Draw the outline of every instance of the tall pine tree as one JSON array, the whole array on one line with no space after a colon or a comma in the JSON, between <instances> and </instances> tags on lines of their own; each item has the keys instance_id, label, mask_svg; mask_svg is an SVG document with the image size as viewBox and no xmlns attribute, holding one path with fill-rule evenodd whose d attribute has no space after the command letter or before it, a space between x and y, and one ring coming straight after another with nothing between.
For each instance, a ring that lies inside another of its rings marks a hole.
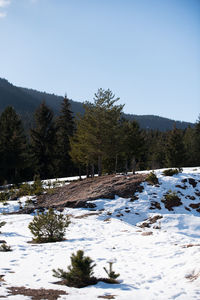
<instances>
[{"instance_id":1,"label":"tall pine tree","mask_svg":"<svg viewBox=\"0 0 200 300\"><path fill-rule=\"evenodd\" d=\"M123 105L118 105L114 104L120 99L115 97L115 95L109 89L107 90L99 89L95 95L94 99L94 103L86 102L85 107L85 114L78 121L76 134L72 140L72 149L71 154L74 160L78 160L87 164L95 161L98 165L98 175L101 176L102 174L102 164L104 159L110 155L115 156L113 152L114 147L112 146L118 143L118 135L117 133L118 125L123 107ZM77 152L77 146L81 150Z\"/></svg>"},{"instance_id":2,"label":"tall pine tree","mask_svg":"<svg viewBox=\"0 0 200 300\"><path fill-rule=\"evenodd\" d=\"M196 165L200 165L200 114L199 117L195 125L194 134L194 151L195 161Z\"/></svg>"},{"instance_id":3,"label":"tall pine tree","mask_svg":"<svg viewBox=\"0 0 200 300\"><path fill-rule=\"evenodd\" d=\"M185 158L186 156L185 149L183 141L183 132L179 129L177 129L174 125L174 129L168 133L167 141L166 146L166 161L167 167L183 167L183 166L185 162Z\"/></svg>"},{"instance_id":4,"label":"tall pine tree","mask_svg":"<svg viewBox=\"0 0 200 300\"><path fill-rule=\"evenodd\" d=\"M19 117L12 106L8 106L1 115L0 120L0 169L1 179L0 177L1 182L4 180L12 182L20 181L21 177L20 176L21 170L25 168L27 160L27 148L26 139L24 131L20 117Z\"/></svg>"},{"instance_id":5,"label":"tall pine tree","mask_svg":"<svg viewBox=\"0 0 200 300\"><path fill-rule=\"evenodd\" d=\"M65 97L61 105L61 109L60 114L56 121L56 140L57 138L56 154L57 158L56 159L56 175L59 177L72 175L73 173L73 164L69 153L70 151L70 137L72 137L74 130L74 126L73 115L71 110L71 106L67 97L65 95Z\"/></svg>"},{"instance_id":6,"label":"tall pine tree","mask_svg":"<svg viewBox=\"0 0 200 300\"><path fill-rule=\"evenodd\" d=\"M56 143L55 132L55 126L53 118L53 113L46 105L43 101L38 108L35 113L35 128L31 129L30 134L31 142L30 140L31 147L32 157L34 169L35 174L39 174L42 180L43 179L51 177L55 175L55 147Z\"/></svg>"},{"instance_id":7,"label":"tall pine tree","mask_svg":"<svg viewBox=\"0 0 200 300\"><path fill-rule=\"evenodd\" d=\"M126 121L126 119L123 123L123 129L121 139L123 142L123 152L125 159L125 170L127 173L128 169L128 165L131 165L131 168L134 175L135 173L136 167L136 163L140 160L141 156L144 151L144 140L142 136L141 131L137 122L135 121Z\"/></svg>"}]
</instances>

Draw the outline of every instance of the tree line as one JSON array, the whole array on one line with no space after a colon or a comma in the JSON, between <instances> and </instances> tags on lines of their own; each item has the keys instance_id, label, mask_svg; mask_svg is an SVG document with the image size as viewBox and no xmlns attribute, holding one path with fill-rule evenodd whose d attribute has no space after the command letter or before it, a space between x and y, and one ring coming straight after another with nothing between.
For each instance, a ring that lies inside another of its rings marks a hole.
<instances>
[{"instance_id":1,"label":"tree line","mask_svg":"<svg viewBox=\"0 0 200 300\"><path fill-rule=\"evenodd\" d=\"M0 183L11 182L19 182L33 179L34 175L39 175L41 179L54 178L85 174L92 177L96 172L100 176L106 173L112 173L133 171L168 167L196 166L200 164L200 118L198 119L194 128L189 127L184 130L177 129L175 124L173 130L164 132L149 130L142 130L136 121L123 118L122 114L124 106L117 104L119 98L115 97L111 90L107 90L99 89L94 96L94 103L85 102L84 107L85 111L84 115L78 115L74 118L70 106L69 99L65 96L62 102L59 115L55 117L51 109L43 101L36 110L34 116L34 125L26 135L20 117L15 111L13 107L9 106L3 111L0 117Z\"/></svg>"}]
</instances>

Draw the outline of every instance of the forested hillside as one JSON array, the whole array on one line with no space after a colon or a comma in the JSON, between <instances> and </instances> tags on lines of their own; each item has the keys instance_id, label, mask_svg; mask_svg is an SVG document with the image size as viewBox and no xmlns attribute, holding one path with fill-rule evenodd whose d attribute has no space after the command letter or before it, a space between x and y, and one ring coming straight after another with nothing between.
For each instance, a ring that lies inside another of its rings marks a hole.
<instances>
[{"instance_id":1,"label":"forested hillside","mask_svg":"<svg viewBox=\"0 0 200 300\"><path fill-rule=\"evenodd\" d=\"M21 115L24 124L26 128L29 128L33 122L33 114L36 109L42 101L45 101L47 105L51 108L56 115L58 115L59 110L63 97L51 94L45 92L41 92L31 89L17 87L13 85L4 79L0 79L0 113L4 110L6 106L10 105L14 107L17 113ZM152 115L144 115L124 114L124 117L130 120L136 120L139 124L141 128L146 129L150 129L164 131L173 129L174 123L176 122L176 127L180 129L184 129L189 126L193 127L194 124L186 122L176 121L170 119ZM83 103L75 101L69 99L69 104L70 102L72 112L75 114L79 113L83 114L84 112Z\"/></svg>"},{"instance_id":2,"label":"forested hillside","mask_svg":"<svg viewBox=\"0 0 200 300\"><path fill-rule=\"evenodd\" d=\"M111 90L98 89L94 96L94 103L87 102L83 105L85 113L76 118L72 112L69 100L66 96L60 104L57 114L43 101L34 112L32 122L28 131L23 124L19 114L12 106L7 106L0 115L0 184L7 182L21 182L27 180L32 180L35 175L40 176L41 179L63 177L72 175L83 174L93 177L97 172L99 176L109 174L122 172L126 173L130 171L134 173L138 170L153 169L167 167L200 166L200 118L193 128L189 127L185 130L179 129L174 125L172 129L167 131L150 130L142 129L136 121L124 118L122 105L117 104L118 100Z\"/></svg>"}]
</instances>

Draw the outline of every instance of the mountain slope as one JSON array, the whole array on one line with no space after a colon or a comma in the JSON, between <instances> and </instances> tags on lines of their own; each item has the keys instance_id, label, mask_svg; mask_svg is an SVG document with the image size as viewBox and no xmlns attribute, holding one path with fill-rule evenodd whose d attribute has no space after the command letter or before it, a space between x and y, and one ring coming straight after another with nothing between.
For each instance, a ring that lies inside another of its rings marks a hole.
<instances>
[{"instance_id":1,"label":"mountain slope","mask_svg":"<svg viewBox=\"0 0 200 300\"><path fill-rule=\"evenodd\" d=\"M0 79L0 113L4 110L6 106L10 105L14 107L17 112L21 115L26 127L29 127L33 120L33 116L34 112L41 102L45 100L48 106L53 110L55 114L58 114L63 97L43 92L36 91L36 90L19 87L14 86L5 79ZM171 130L176 122L176 128L184 129L189 126L193 127L195 124L187 122L175 121L170 119L152 115L142 115L124 114L124 117L132 120L136 120L139 124L141 128L146 129L160 130L162 131ZM84 112L83 103L71 100L70 99L71 108L74 114L80 113L83 114Z\"/></svg>"},{"instance_id":2,"label":"mountain slope","mask_svg":"<svg viewBox=\"0 0 200 300\"><path fill-rule=\"evenodd\" d=\"M20 291L35 291L35 295L43 290L43 300L45 291L49 289L65 291L68 295L61 295L59 299L83 300L104 299L136 300L140 299L149 300L192 300L199 299L200 271L200 212L198 211L200 190L200 167L196 168L183 168L183 172L171 177L163 176L163 170L155 170L160 185L151 186L146 182L142 183L143 190L134 194L130 198L115 197L115 199L100 199L90 202L96 206L85 208L64 208L63 213L70 215L71 223L66 232L66 240L54 243L35 244L31 243L32 236L28 226L33 219L33 214L16 214L20 206L18 200L8 202L7 206L0 202L0 213L1 221L7 222L1 229L1 239L6 241L13 251L6 253L1 252L2 262L0 266L0 275L4 280L0 282L0 294L7 299L28 299ZM120 275L118 284L111 284L100 282L96 285L78 289L59 284L53 276L52 269L63 268L65 271L70 264L70 255L80 249L83 249L86 255L92 258L96 264L93 275L99 278L107 276L104 270L110 260L114 262L113 270ZM173 210L168 210L162 200L169 189L176 191L182 203L179 207L174 205ZM23 207L26 200L30 200L30 196L20 198ZM160 204L155 209L151 209L153 200ZM15 294L10 292L15 284ZM146 171L139 174L148 173ZM70 179L65 177L65 181Z\"/></svg>"}]
</instances>

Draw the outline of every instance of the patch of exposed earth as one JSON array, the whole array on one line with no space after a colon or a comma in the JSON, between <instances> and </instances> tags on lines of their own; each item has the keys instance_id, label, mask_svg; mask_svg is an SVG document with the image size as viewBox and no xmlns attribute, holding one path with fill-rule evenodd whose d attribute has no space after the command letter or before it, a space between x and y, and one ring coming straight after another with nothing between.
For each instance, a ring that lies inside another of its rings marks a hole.
<instances>
[{"instance_id":1,"label":"patch of exposed earth","mask_svg":"<svg viewBox=\"0 0 200 300\"><path fill-rule=\"evenodd\" d=\"M135 175L108 175L99 177L91 178L86 179L82 181L74 182L66 186L56 188L53 194L45 194L38 196L36 209L40 207L46 208L53 207L57 208L70 207L85 207L87 201L99 199L114 199L116 195L120 197L127 198L133 197L136 192L141 192L144 188L140 185L145 179L147 175L145 174L137 174Z\"/></svg>"}]
</instances>

